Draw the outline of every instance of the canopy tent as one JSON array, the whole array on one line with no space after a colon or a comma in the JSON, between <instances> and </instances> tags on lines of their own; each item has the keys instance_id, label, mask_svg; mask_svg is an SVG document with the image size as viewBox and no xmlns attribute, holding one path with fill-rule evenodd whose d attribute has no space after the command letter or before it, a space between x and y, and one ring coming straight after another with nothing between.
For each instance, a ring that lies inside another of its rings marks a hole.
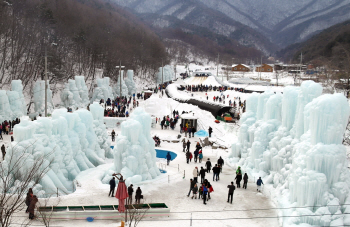
<instances>
[{"instance_id":1,"label":"canopy tent","mask_svg":"<svg viewBox=\"0 0 350 227\"><path fill-rule=\"evenodd\" d=\"M189 127L194 127L197 132L197 123L198 117L193 113L185 113L180 116L182 125L186 125L187 122L188 126Z\"/></svg>"}]
</instances>

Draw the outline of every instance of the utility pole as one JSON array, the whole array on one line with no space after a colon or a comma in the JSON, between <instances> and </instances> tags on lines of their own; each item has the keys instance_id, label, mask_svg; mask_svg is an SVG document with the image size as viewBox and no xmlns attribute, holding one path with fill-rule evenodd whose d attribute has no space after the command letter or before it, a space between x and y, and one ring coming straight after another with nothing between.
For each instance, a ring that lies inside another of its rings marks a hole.
<instances>
[{"instance_id":1,"label":"utility pole","mask_svg":"<svg viewBox=\"0 0 350 227\"><path fill-rule=\"evenodd\" d=\"M162 86L164 82L163 75L163 58L162 60Z\"/></svg>"},{"instance_id":2,"label":"utility pole","mask_svg":"<svg viewBox=\"0 0 350 227\"><path fill-rule=\"evenodd\" d=\"M176 79L176 62L174 67L175 75L175 81Z\"/></svg>"},{"instance_id":3,"label":"utility pole","mask_svg":"<svg viewBox=\"0 0 350 227\"><path fill-rule=\"evenodd\" d=\"M121 61L120 60L120 65L115 67L118 68L119 68L119 78L120 88L120 92L119 97L123 96L122 95L122 91L121 76L121 72L122 68L126 67L121 65Z\"/></svg>"},{"instance_id":4,"label":"utility pole","mask_svg":"<svg viewBox=\"0 0 350 227\"><path fill-rule=\"evenodd\" d=\"M262 64L262 55L261 57L261 63L259 71L259 80L261 80L261 76Z\"/></svg>"},{"instance_id":5,"label":"utility pole","mask_svg":"<svg viewBox=\"0 0 350 227\"><path fill-rule=\"evenodd\" d=\"M47 90L48 86L47 81L48 80L47 73L47 50L45 46L45 117L47 117Z\"/></svg>"},{"instance_id":6,"label":"utility pole","mask_svg":"<svg viewBox=\"0 0 350 227\"><path fill-rule=\"evenodd\" d=\"M218 74L219 60L219 55L218 53L217 64L217 77L218 79Z\"/></svg>"},{"instance_id":7,"label":"utility pole","mask_svg":"<svg viewBox=\"0 0 350 227\"><path fill-rule=\"evenodd\" d=\"M301 51L300 65L300 71L299 76L299 80L301 80L301 76L302 66L302 56L303 58L302 53Z\"/></svg>"}]
</instances>

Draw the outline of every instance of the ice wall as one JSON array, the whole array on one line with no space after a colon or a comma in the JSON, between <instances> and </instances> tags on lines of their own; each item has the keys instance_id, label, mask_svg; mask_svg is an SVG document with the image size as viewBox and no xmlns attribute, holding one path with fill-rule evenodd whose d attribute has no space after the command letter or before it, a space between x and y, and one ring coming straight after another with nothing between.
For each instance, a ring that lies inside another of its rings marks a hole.
<instances>
[{"instance_id":1,"label":"ice wall","mask_svg":"<svg viewBox=\"0 0 350 227\"><path fill-rule=\"evenodd\" d=\"M112 173L121 173L126 180L127 186L131 183L136 184L141 181L150 180L155 178L161 173L156 165L156 153L153 139L150 134L152 120L150 115L145 112L142 108L136 108L128 120L121 124L121 135L118 136L116 142L116 146L113 151L114 153L114 164L113 168L109 170L103 180L104 183L108 183Z\"/></svg>"},{"instance_id":2,"label":"ice wall","mask_svg":"<svg viewBox=\"0 0 350 227\"><path fill-rule=\"evenodd\" d=\"M12 112L10 106L9 99L5 90L0 90L0 121L1 123L6 120L10 120L12 117Z\"/></svg>"},{"instance_id":3,"label":"ice wall","mask_svg":"<svg viewBox=\"0 0 350 227\"><path fill-rule=\"evenodd\" d=\"M17 92L18 96L18 97L17 101L16 99L17 105L13 105L11 102L10 95L9 97L10 105L12 106L16 106L16 111L14 112L17 112L14 117L19 117L26 116L27 114L26 104L23 92L23 88L22 81L20 80L12 80L11 83L11 91L16 92Z\"/></svg>"},{"instance_id":4,"label":"ice wall","mask_svg":"<svg viewBox=\"0 0 350 227\"><path fill-rule=\"evenodd\" d=\"M93 117L89 111L82 109L69 114L66 109L57 109L52 114L52 118L38 117L37 121L31 121L27 118L21 118L21 123L14 126L14 136L15 140L7 151L5 159L9 164L12 153L16 154L11 158L19 158L23 153L27 158L28 162L34 162L44 155L46 164L52 161L49 171L42 180L34 191L45 191L46 195L57 192L57 187L60 194L70 193L73 189L72 182L79 172L96 166L104 163L105 153L100 147L98 143L98 138L94 132ZM26 171L26 167L22 167L19 171ZM19 175L18 180L25 180Z\"/></svg>"},{"instance_id":5,"label":"ice wall","mask_svg":"<svg viewBox=\"0 0 350 227\"><path fill-rule=\"evenodd\" d=\"M79 93L81 99L81 103L82 107L87 107L90 103L89 97L88 94L88 89L85 82L85 77L83 76L75 76L75 83Z\"/></svg>"},{"instance_id":6,"label":"ice wall","mask_svg":"<svg viewBox=\"0 0 350 227\"><path fill-rule=\"evenodd\" d=\"M26 105L23 93L23 88L21 80L13 80L11 83L11 91L0 90L0 123L6 120L13 120L17 118L19 118L26 115L27 111L26 109Z\"/></svg>"},{"instance_id":7,"label":"ice wall","mask_svg":"<svg viewBox=\"0 0 350 227\"><path fill-rule=\"evenodd\" d=\"M157 75L157 83L160 84L163 82L161 81L166 82L171 81L176 78L175 77L175 76L173 68L169 65L165 65L163 68L163 77L162 74L162 67L159 68Z\"/></svg>"},{"instance_id":8,"label":"ice wall","mask_svg":"<svg viewBox=\"0 0 350 227\"><path fill-rule=\"evenodd\" d=\"M105 77L103 78L97 79L97 87L95 87L92 98L91 103L95 102L93 101L98 101L98 102L102 99L104 99L106 101L108 98L113 99L114 99L112 88L110 85L110 79L109 77Z\"/></svg>"},{"instance_id":9,"label":"ice wall","mask_svg":"<svg viewBox=\"0 0 350 227\"><path fill-rule=\"evenodd\" d=\"M126 81L124 79L124 70L122 70L121 75L121 85L122 89L121 92L121 96L125 96L129 95L128 86L126 85ZM113 91L115 95L116 96L120 96L120 78L118 75L118 80L114 87L113 86Z\"/></svg>"},{"instance_id":10,"label":"ice wall","mask_svg":"<svg viewBox=\"0 0 350 227\"><path fill-rule=\"evenodd\" d=\"M350 176L347 166L346 150L342 144L342 139L347 123L350 111L346 98L342 94L326 95L320 96L322 92L322 86L311 81L304 81L300 88L294 87L285 88L282 96L278 94L273 95L267 94L253 94L247 100L247 111L242 117L238 143L233 144L231 153L228 160L232 164L242 166L243 170L250 173L256 177L263 176L266 183L271 183L280 194L277 200L282 207L309 207L301 209L288 209L280 211L287 216L292 214L301 218L285 218L284 222L287 226L303 224L328 226L332 225L350 225L350 218L346 211L350 211L350 206L342 206L346 201L350 202ZM319 214L330 214L324 217Z\"/></svg>"},{"instance_id":11,"label":"ice wall","mask_svg":"<svg viewBox=\"0 0 350 227\"><path fill-rule=\"evenodd\" d=\"M75 109L73 110L80 108L86 108L90 102L88 96L88 91L87 87L85 83L84 76L75 76L75 80L69 79L65 86L64 90L62 91L60 96L61 98L61 106L65 107L65 108L69 107Z\"/></svg>"},{"instance_id":12,"label":"ice wall","mask_svg":"<svg viewBox=\"0 0 350 227\"><path fill-rule=\"evenodd\" d=\"M34 108L35 112L39 114L44 115L45 111L45 81L41 80L38 80L34 85L33 94ZM50 87L48 83L47 96L47 112L52 114L54 107L52 100L52 92L50 89Z\"/></svg>"},{"instance_id":13,"label":"ice wall","mask_svg":"<svg viewBox=\"0 0 350 227\"><path fill-rule=\"evenodd\" d=\"M136 92L136 86L134 80L133 81L134 71L132 70L127 70L127 78L125 79L125 83L126 85L128 90L128 94L131 95L135 94Z\"/></svg>"},{"instance_id":14,"label":"ice wall","mask_svg":"<svg viewBox=\"0 0 350 227\"><path fill-rule=\"evenodd\" d=\"M97 102L92 103L89 108L91 113L93 117L93 123L94 131L97 137L100 148L104 150L106 159L107 158L114 158L112 151L110 147L111 145L108 139L108 136L106 126L104 123L104 108Z\"/></svg>"}]
</instances>

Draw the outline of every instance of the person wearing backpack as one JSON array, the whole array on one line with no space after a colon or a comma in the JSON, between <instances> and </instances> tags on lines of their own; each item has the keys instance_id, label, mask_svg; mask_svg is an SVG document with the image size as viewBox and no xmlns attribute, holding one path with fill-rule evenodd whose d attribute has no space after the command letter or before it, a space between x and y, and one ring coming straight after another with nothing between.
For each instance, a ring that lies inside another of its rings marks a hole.
<instances>
[{"instance_id":1,"label":"person wearing backpack","mask_svg":"<svg viewBox=\"0 0 350 227\"><path fill-rule=\"evenodd\" d=\"M231 205L232 203L233 196L235 188L235 187L232 181L230 186L229 184L227 187L228 189L229 187L228 198L227 202L229 202L230 201L230 197L231 197Z\"/></svg>"}]
</instances>

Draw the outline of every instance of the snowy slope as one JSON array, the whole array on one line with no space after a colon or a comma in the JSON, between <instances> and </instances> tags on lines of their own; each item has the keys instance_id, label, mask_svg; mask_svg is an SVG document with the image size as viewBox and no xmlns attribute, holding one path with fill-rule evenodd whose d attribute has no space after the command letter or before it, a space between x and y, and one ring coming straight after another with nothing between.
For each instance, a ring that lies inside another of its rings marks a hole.
<instances>
[{"instance_id":1,"label":"snowy slope","mask_svg":"<svg viewBox=\"0 0 350 227\"><path fill-rule=\"evenodd\" d=\"M152 13L156 16L160 16L165 15L175 17L178 19L189 21L193 14L200 14L204 7L211 13L207 13L207 18L203 17L202 22L209 18L215 21L215 25L210 28L218 34L231 34L236 30L237 25L227 22L223 22L210 15L219 12L235 21L248 26L264 34L271 39L283 46L303 40L313 34L340 22L350 19L349 8L350 10L350 0L339 0L335 1L323 0L267 0L263 1L249 0L211 0L189 1L179 2L175 0L114 0L120 5L131 8L140 14ZM205 27L199 19L191 21L191 23Z\"/></svg>"}]
</instances>

